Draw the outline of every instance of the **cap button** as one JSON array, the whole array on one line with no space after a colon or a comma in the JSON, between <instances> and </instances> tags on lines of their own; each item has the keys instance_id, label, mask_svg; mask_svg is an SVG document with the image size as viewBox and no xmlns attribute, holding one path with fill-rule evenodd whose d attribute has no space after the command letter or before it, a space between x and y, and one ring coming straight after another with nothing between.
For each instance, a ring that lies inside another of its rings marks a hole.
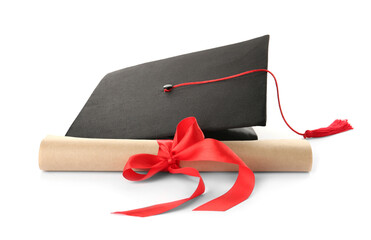
<instances>
[{"instance_id":1,"label":"cap button","mask_svg":"<svg viewBox=\"0 0 371 240\"><path fill-rule=\"evenodd\" d=\"M173 85L171 84L167 84L163 86L163 89L166 91L170 91L173 87Z\"/></svg>"}]
</instances>

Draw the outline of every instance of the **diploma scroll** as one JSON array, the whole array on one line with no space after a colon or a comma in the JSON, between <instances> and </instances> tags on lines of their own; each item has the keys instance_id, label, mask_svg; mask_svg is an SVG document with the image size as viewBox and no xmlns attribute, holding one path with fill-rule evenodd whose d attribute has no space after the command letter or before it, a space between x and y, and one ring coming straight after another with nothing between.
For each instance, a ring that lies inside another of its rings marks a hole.
<instances>
[{"instance_id":1,"label":"diploma scroll","mask_svg":"<svg viewBox=\"0 0 371 240\"><path fill-rule=\"evenodd\" d=\"M50 171L122 171L129 157L135 154L145 153L157 155L158 149L158 144L156 140L105 139L83 138L55 136L48 136L41 141L39 156L39 166L41 170ZM311 170L312 164L312 154L311 147L308 141L304 140L267 140L245 141L225 141L223 142L237 154L247 165L252 170L256 172L263 171L270 172L291 171L306 172ZM180 161L180 167L193 167L200 171L238 171L238 165L219 162L201 161Z\"/></svg>"}]
</instances>

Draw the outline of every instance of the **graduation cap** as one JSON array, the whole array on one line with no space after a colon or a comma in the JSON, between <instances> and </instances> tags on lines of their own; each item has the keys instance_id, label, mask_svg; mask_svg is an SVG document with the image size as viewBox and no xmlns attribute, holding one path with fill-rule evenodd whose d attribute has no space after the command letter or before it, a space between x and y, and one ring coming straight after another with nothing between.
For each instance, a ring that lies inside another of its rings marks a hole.
<instances>
[{"instance_id":1,"label":"graduation cap","mask_svg":"<svg viewBox=\"0 0 371 240\"><path fill-rule=\"evenodd\" d=\"M107 74L101 81L94 91L66 134L68 136L91 138L135 139L159 139L172 138L177 125L184 117L195 116L206 137L215 138L219 140L256 140L257 136L251 126L266 126L266 99L267 73L272 73L267 70L269 35L261 37L239 43L183 55L130 67ZM302 134L305 138L323 135L327 135L352 129L346 121L338 120L327 128ZM299 134L287 124L294 131Z\"/></svg>"}]
</instances>

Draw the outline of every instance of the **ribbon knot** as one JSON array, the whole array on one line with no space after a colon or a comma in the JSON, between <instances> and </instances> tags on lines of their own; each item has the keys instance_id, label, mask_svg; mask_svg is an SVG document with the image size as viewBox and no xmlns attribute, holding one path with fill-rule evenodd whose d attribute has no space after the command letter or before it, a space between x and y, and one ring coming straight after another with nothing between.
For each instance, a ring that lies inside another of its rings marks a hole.
<instances>
[{"instance_id":1,"label":"ribbon knot","mask_svg":"<svg viewBox=\"0 0 371 240\"><path fill-rule=\"evenodd\" d=\"M214 161L235 164L239 166L238 176L235 183L231 189L223 195L196 208L195 211L224 211L229 209L247 199L253 190L255 182L255 178L253 173L237 155L223 143L214 139L205 139L203 133L199 127L194 117L184 118L178 125L173 140L157 140L159 146L158 155L146 154L137 154L130 157L123 171L123 175L126 179L134 181L141 181L149 178L161 171L167 171L173 174L182 174L199 178L199 183L195 191L190 197L171 202L159 204L143 208L113 213L117 214L121 214L144 217L155 215L168 211L204 193L205 187L202 177L195 168L186 167L182 168L180 165L180 161ZM133 169L149 170L146 174L137 173Z\"/></svg>"},{"instance_id":2,"label":"ribbon knot","mask_svg":"<svg viewBox=\"0 0 371 240\"><path fill-rule=\"evenodd\" d=\"M168 169L170 168L175 169L179 168L179 164L177 160L170 158L168 160Z\"/></svg>"},{"instance_id":3,"label":"ribbon knot","mask_svg":"<svg viewBox=\"0 0 371 240\"><path fill-rule=\"evenodd\" d=\"M158 141L159 147L158 155L157 156L163 159L163 161L167 162L167 166L162 170L166 171L169 171L169 168L175 169L179 168L179 161L174 158L172 153L172 149L173 141L171 140L164 140L162 141Z\"/></svg>"}]
</instances>

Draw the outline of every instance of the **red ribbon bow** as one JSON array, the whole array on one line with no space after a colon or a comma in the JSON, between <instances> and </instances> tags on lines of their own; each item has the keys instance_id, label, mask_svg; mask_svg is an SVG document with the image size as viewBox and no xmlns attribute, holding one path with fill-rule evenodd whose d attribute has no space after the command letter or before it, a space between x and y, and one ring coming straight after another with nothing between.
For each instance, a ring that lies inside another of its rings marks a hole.
<instances>
[{"instance_id":1,"label":"red ribbon bow","mask_svg":"<svg viewBox=\"0 0 371 240\"><path fill-rule=\"evenodd\" d=\"M178 124L174 138L174 140L157 140L159 147L158 155L144 154L137 154L130 157L123 171L123 175L126 179L134 181L139 181L147 179L161 171L167 171L173 174L183 174L199 178L199 183L197 189L190 197L175 201L133 210L118 212L113 212L116 214L123 214L127 215L145 217L163 213L177 207L186 202L204 193L205 187L203 180L198 170L189 167L179 168L179 161L213 161L237 164L239 168L238 176L235 183L229 191L223 195L196 208L195 211L224 211L229 209L247 199L253 190L255 182L255 178L253 173L239 157L229 148L223 143L214 139L205 139L203 134L194 117L189 117L184 119ZM148 169L147 174L139 174L132 169Z\"/></svg>"}]
</instances>

